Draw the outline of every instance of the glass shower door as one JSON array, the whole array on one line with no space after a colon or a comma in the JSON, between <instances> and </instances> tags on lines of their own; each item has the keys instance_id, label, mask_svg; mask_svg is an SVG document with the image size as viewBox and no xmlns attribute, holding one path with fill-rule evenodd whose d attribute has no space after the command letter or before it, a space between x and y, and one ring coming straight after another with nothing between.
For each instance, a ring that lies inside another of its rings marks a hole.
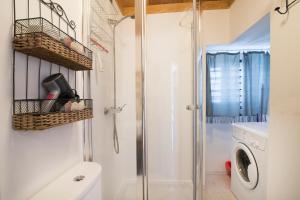
<instances>
[{"instance_id":1,"label":"glass shower door","mask_svg":"<svg viewBox=\"0 0 300 200\"><path fill-rule=\"evenodd\" d=\"M193 2L193 7L185 11L169 13L151 14L146 15L139 10L146 7L145 1L138 1L136 12L137 62L136 80L137 98L137 151L138 159L137 164L139 180L138 189L139 199L152 200L197 200L201 199L201 150L200 117L200 87L199 70L200 64L199 42L198 17L200 16L197 1Z\"/></svg>"},{"instance_id":2,"label":"glass shower door","mask_svg":"<svg viewBox=\"0 0 300 200\"><path fill-rule=\"evenodd\" d=\"M148 14L146 22L147 33L147 59L145 79L146 81L146 128L148 151L147 167L148 169L148 194L149 200L193 200L193 113L185 108L193 102L193 87L192 83L193 69L191 39L191 23L183 21L192 15L191 11L184 12L159 14Z\"/></svg>"},{"instance_id":3,"label":"glass shower door","mask_svg":"<svg viewBox=\"0 0 300 200\"><path fill-rule=\"evenodd\" d=\"M137 191L139 200L201 200L201 160L202 154L201 135L201 98L197 95L201 94L201 78L199 44L199 2L194 1L190 9L180 12L152 14L146 14L146 1L136 1L136 86L137 152L137 168L138 176Z\"/></svg>"}]
</instances>

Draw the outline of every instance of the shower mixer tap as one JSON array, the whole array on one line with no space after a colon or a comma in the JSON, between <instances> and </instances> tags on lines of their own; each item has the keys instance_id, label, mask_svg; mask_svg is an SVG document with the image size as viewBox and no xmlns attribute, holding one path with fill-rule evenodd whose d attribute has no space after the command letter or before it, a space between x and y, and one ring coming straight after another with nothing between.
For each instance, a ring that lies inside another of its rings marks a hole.
<instances>
[{"instance_id":1,"label":"shower mixer tap","mask_svg":"<svg viewBox=\"0 0 300 200\"><path fill-rule=\"evenodd\" d=\"M116 107L111 106L113 107L105 107L104 109L104 113L105 115L112 114L116 114L122 112L124 108L126 105L125 103L124 105Z\"/></svg>"}]
</instances>

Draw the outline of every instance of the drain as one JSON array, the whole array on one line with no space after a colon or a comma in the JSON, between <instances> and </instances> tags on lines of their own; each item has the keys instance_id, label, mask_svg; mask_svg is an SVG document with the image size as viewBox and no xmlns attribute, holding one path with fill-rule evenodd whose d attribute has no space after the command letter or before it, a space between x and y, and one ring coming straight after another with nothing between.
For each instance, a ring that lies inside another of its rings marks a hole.
<instances>
[{"instance_id":1,"label":"drain","mask_svg":"<svg viewBox=\"0 0 300 200\"><path fill-rule=\"evenodd\" d=\"M80 175L75 177L74 176L73 181L77 182L81 181L86 177L82 175Z\"/></svg>"}]
</instances>

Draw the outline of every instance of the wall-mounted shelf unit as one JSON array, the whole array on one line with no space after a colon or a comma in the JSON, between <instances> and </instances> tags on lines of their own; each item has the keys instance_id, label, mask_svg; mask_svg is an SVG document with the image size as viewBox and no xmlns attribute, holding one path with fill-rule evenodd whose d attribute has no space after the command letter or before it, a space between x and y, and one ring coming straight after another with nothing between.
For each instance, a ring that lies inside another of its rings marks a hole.
<instances>
[{"instance_id":1,"label":"wall-mounted shelf unit","mask_svg":"<svg viewBox=\"0 0 300 200\"><path fill-rule=\"evenodd\" d=\"M14 49L20 52L49 61L50 62L75 70L92 70L92 51L90 50L60 29L46 19L39 17L37 18L23 19L15 21L15 35L13 41L14 45Z\"/></svg>"},{"instance_id":2,"label":"wall-mounted shelf unit","mask_svg":"<svg viewBox=\"0 0 300 200\"><path fill-rule=\"evenodd\" d=\"M14 0L14 17L13 56L13 128L16 130L42 130L78 121L89 119L93 118L93 105L90 92L90 70L92 70L92 51L76 40L75 22L69 20L63 8L58 4L49 0L32 0L22 1ZM57 98L50 98L42 84L43 80L56 72L64 76L71 90L75 90L76 98L63 99L61 92ZM45 112L43 106L49 103L63 100L64 103L80 103L81 107L76 109L72 107L67 112L64 104L59 108L52 108ZM21 13L26 13L25 17L19 17L16 9L22 9ZM33 14L29 12L39 7L38 13ZM16 1L22 5L17 6ZM71 36L70 31L74 34Z\"/></svg>"},{"instance_id":3,"label":"wall-mounted shelf unit","mask_svg":"<svg viewBox=\"0 0 300 200\"><path fill-rule=\"evenodd\" d=\"M69 112L56 112L42 113L41 111L42 103L50 100L23 99L25 100L15 100L15 113L17 113L13 115L13 122L15 130L43 130L58 126L83 120L93 118L92 105L92 99L83 99L86 108L82 110L75 111Z\"/></svg>"}]
</instances>

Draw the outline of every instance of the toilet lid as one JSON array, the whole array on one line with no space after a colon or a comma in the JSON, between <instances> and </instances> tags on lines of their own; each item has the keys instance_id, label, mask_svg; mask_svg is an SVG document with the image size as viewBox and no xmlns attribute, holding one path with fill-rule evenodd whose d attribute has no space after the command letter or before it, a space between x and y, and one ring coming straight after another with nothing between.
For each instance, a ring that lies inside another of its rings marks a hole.
<instances>
[{"instance_id":1,"label":"toilet lid","mask_svg":"<svg viewBox=\"0 0 300 200\"><path fill-rule=\"evenodd\" d=\"M245 187L250 190L252 190L257 186L258 180L258 169L257 164L252 152L251 151L245 144L241 143L237 143L237 144L234 151L235 159L234 164L236 172L238 175L239 179L243 185Z\"/></svg>"}]
</instances>

